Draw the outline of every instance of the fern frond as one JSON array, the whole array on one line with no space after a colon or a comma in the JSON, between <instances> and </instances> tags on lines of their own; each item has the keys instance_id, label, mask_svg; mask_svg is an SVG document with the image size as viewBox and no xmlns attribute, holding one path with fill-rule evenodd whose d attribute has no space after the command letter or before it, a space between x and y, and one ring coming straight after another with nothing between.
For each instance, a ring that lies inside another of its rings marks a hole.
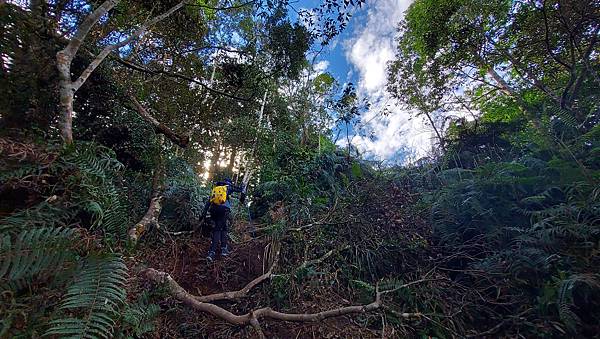
<instances>
[{"instance_id":1,"label":"fern frond","mask_svg":"<svg viewBox=\"0 0 600 339\"><path fill-rule=\"evenodd\" d=\"M155 304L150 304L148 300L148 294L144 291L134 303L127 303L123 311L119 329L121 333L116 333L116 337L131 337L132 334L137 338L141 337L145 334L155 330L154 321L160 312L160 307Z\"/></svg>"},{"instance_id":2,"label":"fern frond","mask_svg":"<svg viewBox=\"0 0 600 339\"><path fill-rule=\"evenodd\" d=\"M576 288L577 284L583 284L593 289L600 290L600 280L597 275L589 274L575 274L566 279L561 282L557 299L558 310L561 320L572 332L576 332L577 325L581 324L581 319L572 311L573 303L573 290Z\"/></svg>"},{"instance_id":3,"label":"fern frond","mask_svg":"<svg viewBox=\"0 0 600 339\"><path fill-rule=\"evenodd\" d=\"M56 206L46 202L43 202L35 206L15 213L0 220L0 231L5 232L23 230L27 230L35 228L45 228L62 227L67 226L67 221L72 218L74 212L61 206Z\"/></svg>"},{"instance_id":4,"label":"fern frond","mask_svg":"<svg viewBox=\"0 0 600 339\"><path fill-rule=\"evenodd\" d=\"M95 176L104 180L110 180L110 174L122 170L124 166L119 162L111 149L101 146L93 144L83 144L83 147L78 148L72 153L68 154L65 158L65 162L76 164L79 170L89 175Z\"/></svg>"},{"instance_id":5,"label":"fern frond","mask_svg":"<svg viewBox=\"0 0 600 339\"><path fill-rule=\"evenodd\" d=\"M5 278L12 281L31 276L47 269L59 267L72 253L69 249L76 237L75 230L73 229L57 227L58 228L40 228L23 231L14 237L9 234L4 234L0 239L0 279Z\"/></svg>"},{"instance_id":6,"label":"fern frond","mask_svg":"<svg viewBox=\"0 0 600 339\"><path fill-rule=\"evenodd\" d=\"M60 309L79 316L59 319L55 320L50 323L52 327L47 331L45 335L59 335L65 337L98 338L107 338L111 336L118 310L125 301L126 292L123 288L127 277L127 270L123 261L120 257L112 255L108 257L94 257L88 258L79 271L74 282L68 289L62 301Z\"/></svg>"}]
</instances>

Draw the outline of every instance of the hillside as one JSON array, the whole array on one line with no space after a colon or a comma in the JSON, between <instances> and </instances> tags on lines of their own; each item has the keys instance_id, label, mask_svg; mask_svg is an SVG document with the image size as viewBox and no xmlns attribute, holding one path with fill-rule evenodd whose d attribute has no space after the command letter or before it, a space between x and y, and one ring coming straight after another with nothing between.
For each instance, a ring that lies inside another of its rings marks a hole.
<instances>
[{"instance_id":1,"label":"hillside","mask_svg":"<svg viewBox=\"0 0 600 339\"><path fill-rule=\"evenodd\" d=\"M597 338L600 331L600 69L598 39L600 8L595 1L510 1L414 0L399 20L394 59L387 64L387 109L370 102L363 83L345 82L319 66L325 51L370 4L363 1L324 1L309 11L285 1L109 1L7 1L0 4L0 338ZM400 111L426 123L432 138L429 152L422 158L375 159L359 141L390 138L383 129L367 130L370 120L392 116Z\"/></svg>"}]
</instances>

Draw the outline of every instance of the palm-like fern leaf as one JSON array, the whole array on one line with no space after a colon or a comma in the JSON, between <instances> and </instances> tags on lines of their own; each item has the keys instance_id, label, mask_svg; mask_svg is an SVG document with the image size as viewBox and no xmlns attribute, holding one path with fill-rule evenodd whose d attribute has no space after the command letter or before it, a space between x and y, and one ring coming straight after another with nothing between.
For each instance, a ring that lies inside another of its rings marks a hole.
<instances>
[{"instance_id":1,"label":"palm-like fern leaf","mask_svg":"<svg viewBox=\"0 0 600 339\"><path fill-rule=\"evenodd\" d=\"M576 327L581 321L578 315L571 309L573 305L573 290L576 288L577 284L586 285L590 288L596 290L600 289L600 281L597 275L589 274L576 274L562 281L560 287L558 297L558 307L559 315L564 324L572 331L576 333Z\"/></svg>"},{"instance_id":2,"label":"palm-like fern leaf","mask_svg":"<svg viewBox=\"0 0 600 339\"><path fill-rule=\"evenodd\" d=\"M31 276L49 268L55 268L63 263L71 254L69 248L76 237L75 230L61 227L53 228L46 227L22 231L14 237L9 234L1 235L0 242L0 278L6 278L11 281Z\"/></svg>"},{"instance_id":3,"label":"palm-like fern leaf","mask_svg":"<svg viewBox=\"0 0 600 339\"><path fill-rule=\"evenodd\" d=\"M78 273L74 283L69 287L60 307L61 310L68 311L71 316L66 318L58 319L51 322L51 327L45 335L59 335L63 337L92 338L106 338L111 336L115 322L117 311L124 302L126 294L123 287L127 276L126 266L119 256L97 257L88 258Z\"/></svg>"}]
</instances>

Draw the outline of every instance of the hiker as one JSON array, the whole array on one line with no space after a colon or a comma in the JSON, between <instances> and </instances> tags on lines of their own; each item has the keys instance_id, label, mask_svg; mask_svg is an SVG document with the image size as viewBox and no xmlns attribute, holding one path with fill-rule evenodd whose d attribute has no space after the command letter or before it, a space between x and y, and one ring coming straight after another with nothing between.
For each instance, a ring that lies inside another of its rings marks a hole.
<instances>
[{"instance_id":1,"label":"hiker","mask_svg":"<svg viewBox=\"0 0 600 339\"><path fill-rule=\"evenodd\" d=\"M231 194L235 192L241 193L239 202L243 204L246 196L246 191L245 187L240 187L234 186L229 178L224 179L226 180L216 182L212 190L210 199L206 204L201 218L204 219L209 208L214 224L211 239L211 245L207 257L207 261L213 261L216 253L217 246L220 242L221 256L226 256L230 253L227 246L228 230L228 224L230 220L231 204L229 199Z\"/></svg>"}]
</instances>

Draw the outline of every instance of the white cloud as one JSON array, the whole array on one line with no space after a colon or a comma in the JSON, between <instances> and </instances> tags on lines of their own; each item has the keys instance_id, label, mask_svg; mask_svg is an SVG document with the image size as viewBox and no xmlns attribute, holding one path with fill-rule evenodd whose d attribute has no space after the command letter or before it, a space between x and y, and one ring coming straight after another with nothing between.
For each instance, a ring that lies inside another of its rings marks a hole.
<instances>
[{"instance_id":1,"label":"white cloud","mask_svg":"<svg viewBox=\"0 0 600 339\"><path fill-rule=\"evenodd\" d=\"M408 111L394 105L394 101L386 91L387 76L386 67L387 62L394 59L396 47L394 39L397 33L397 26L412 0L379 0L368 4L366 15L352 24L356 27L351 37L344 42L346 59L353 67L358 80L356 84L359 97L367 98L371 104L370 110L362 116L358 126L373 134L373 139L358 135L353 136L350 142L369 157L384 160L406 162L410 159L415 160L426 155L431 148L432 142L432 131L422 118L417 118ZM386 116L380 114L385 110L390 111ZM340 140L340 144L345 144L346 140Z\"/></svg>"},{"instance_id":2,"label":"white cloud","mask_svg":"<svg viewBox=\"0 0 600 339\"><path fill-rule=\"evenodd\" d=\"M313 74L314 72L317 76L318 75L325 72L325 71L329 66L330 65L329 61L323 60L322 60L313 65Z\"/></svg>"}]
</instances>

